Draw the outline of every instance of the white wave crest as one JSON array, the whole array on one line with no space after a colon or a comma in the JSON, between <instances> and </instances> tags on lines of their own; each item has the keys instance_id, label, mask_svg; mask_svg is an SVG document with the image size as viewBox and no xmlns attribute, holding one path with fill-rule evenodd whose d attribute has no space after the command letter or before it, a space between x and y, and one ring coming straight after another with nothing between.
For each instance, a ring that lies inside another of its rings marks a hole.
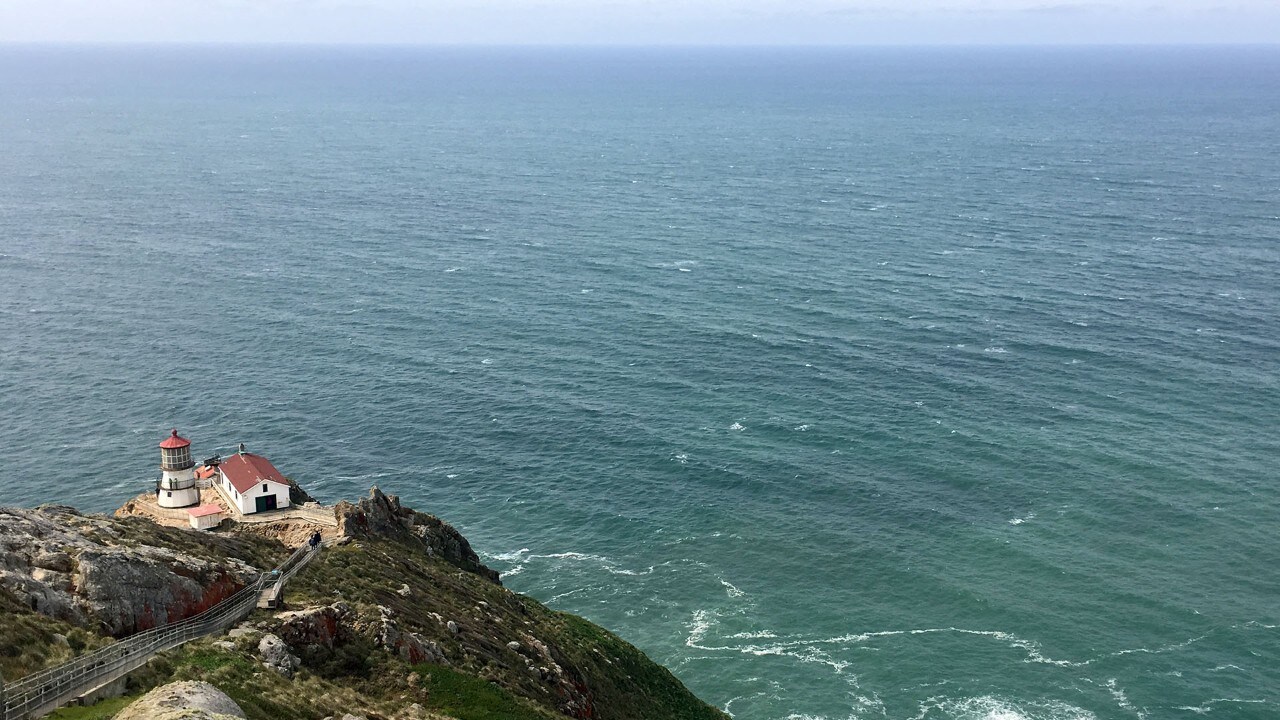
<instances>
[{"instance_id":1,"label":"white wave crest","mask_svg":"<svg viewBox=\"0 0 1280 720\"><path fill-rule=\"evenodd\" d=\"M518 550L502 553L484 553L484 558L504 562L517 563L522 571L526 565L538 560L565 560L569 561L594 563L610 574L628 576L641 576L653 574L657 568L653 564L642 570L637 570L621 567L617 561L605 556L571 551L555 553L532 553L529 548L522 548ZM514 569L503 573L509 575L517 573Z\"/></svg>"},{"instance_id":2,"label":"white wave crest","mask_svg":"<svg viewBox=\"0 0 1280 720\"><path fill-rule=\"evenodd\" d=\"M1175 709L1190 711L1203 716L1213 711L1215 705L1224 704L1267 704L1268 700L1258 699L1226 698L1214 698L1206 701L1198 706L1180 706Z\"/></svg>"},{"instance_id":3,"label":"white wave crest","mask_svg":"<svg viewBox=\"0 0 1280 720\"><path fill-rule=\"evenodd\" d=\"M1087 710L1058 701L1019 701L991 696L982 696L967 698L929 698L920 705L920 712L913 720L923 720L934 715L935 711L943 717L959 720L1096 720L1096 716Z\"/></svg>"},{"instance_id":4,"label":"white wave crest","mask_svg":"<svg viewBox=\"0 0 1280 720\"><path fill-rule=\"evenodd\" d=\"M529 548L522 548L518 550L493 554L485 553L485 557L490 559L507 562L512 562L521 561L525 559L526 554L530 552Z\"/></svg>"},{"instance_id":5,"label":"white wave crest","mask_svg":"<svg viewBox=\"0 0 1280 720\"><path fill-rule=\"evenodd\" d=\"M714 649L712 648L702 648L700 644L705 637L707 632L718 622L713 612L699 609L695 611L689 625L690 630L685 642L686 646L698 649Z\"/></svg>"},{"instance_id":6,"label":"white wave crest","mask_svg":"<svg viewBox=\"0 0 1280 720\"><path fill-rule=\"evenodd\" d=\"M334 479L341 481L357 481L362 482L370 480L374 480L390 476L396 473L388 472L378 472L372 473L358 475L344 476L335 476Z\"/></svg>"}]
</instances>

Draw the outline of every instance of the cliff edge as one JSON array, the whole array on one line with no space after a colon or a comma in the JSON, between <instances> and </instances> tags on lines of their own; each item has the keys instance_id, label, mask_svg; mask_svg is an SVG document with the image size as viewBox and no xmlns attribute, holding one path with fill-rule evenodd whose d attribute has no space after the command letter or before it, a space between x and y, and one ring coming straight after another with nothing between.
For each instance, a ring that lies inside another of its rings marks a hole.
<instances>
[{"instance_id":1,"label":"cliff edge","mask_svg":"<svg viewBox=\"0 0 1280 720\"><path fill-rule=\"evenodd\" d=\"M233 700L249 719L362 718L369 720L531 718L724 720L728 716L696 698L673 675L617 636L576 616L560 613L502 587L497 573L483 565L465 537L442 519L404 507L397 498L374 487L366 498L334 507L338 537L288 582L283 609L257 611L227 633L208 637L167 652L129 676L126 696L102 712L118 710L132 697L175 680L210 683ZM59 505L32 509L0 508L0 648L0 675L12 679L55 665L137 631L189 617L229 596L289 555L292 550L261 525L208 532L161 526L144 518L89 515Z\"/></svg>"}]
</instances>

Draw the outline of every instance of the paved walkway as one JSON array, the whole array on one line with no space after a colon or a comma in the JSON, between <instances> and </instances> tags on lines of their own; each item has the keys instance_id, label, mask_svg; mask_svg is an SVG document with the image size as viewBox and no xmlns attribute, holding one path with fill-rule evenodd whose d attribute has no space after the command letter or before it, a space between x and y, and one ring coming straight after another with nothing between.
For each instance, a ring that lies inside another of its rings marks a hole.
<instances>
[{"instance_id":1,"label":"paved walkway","mask_svg":"<svg viewBox=\"0 0 1280 720\"><path fill-rule=\"evenodd\" d=\"M261 524L295 520L330 528L337 528L338 524L333 507L316 504L309 504L245 515L226 499L222 492L212 487L200 489L200 497L199 504L215 504L221 507L224 515L239 523L250 524ZM162 508L156 503L153 495L145 493L133 499L134 509L151 517L161 524L172 526L189 527L189 515L186 508Z\"/></svg>"}]
</instances>

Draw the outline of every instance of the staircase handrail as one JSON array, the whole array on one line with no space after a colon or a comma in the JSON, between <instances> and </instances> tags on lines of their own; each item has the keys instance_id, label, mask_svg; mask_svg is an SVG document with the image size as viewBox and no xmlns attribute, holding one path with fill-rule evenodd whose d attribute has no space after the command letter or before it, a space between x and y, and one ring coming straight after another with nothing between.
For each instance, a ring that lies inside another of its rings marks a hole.
<instances>
[{"instance_id":1,"label":"staircase handrail","mask_svg":"<svg viewBox=\"0 0 1280 720\"><path fill-rule=\"evenodd\" d=\"M155 654L226 627L238 620L256 605L256 597L266 578L265 574L232 596L204 612L178 622L141 632L57 667L22 678L6 688L7 696L3 717L7 720L16 720L37 709L62 701L98 684L104 679L118 677L144 664Z\"/></svg>"},{"instance_id":2,"label":"staircase handrail","mask_svg":"<svg viewBox=\"0 0 1280 720\"><path fill-rule=\"evenodd\" d=\"M7 686L9 693L22 690L33 685L43 684L45 678L76 667L91 664L102 656L106 656L126 645L137 645L166 632L201 622L224 609L224 606L243 600L243 596L250 595L264 583L269 573L262 573L255 580L236 593L201 613L170 624L159 626L142 631L92 652L78 657L64 664L25 676Z\"/></svg>"},{"instance_id":3,"label":"staircase handrail","mask_svg":"<svg viewBox=\"0 0 1280 720\"><path fill-rule=\"evenodd\" d=\"M59 704L81 692L124 675L146 663L155 654L222 629L237 621L254 608L263 589L269 583L279 586L293 576L319 550L319 546L302 545L273 571L259 574L255 580L219 603L198 614L173 623L145 630L55 667L28 675L4 687L3 702L0 706L0 720L18 720L27 717L28 713Z\"/></svg>"}]
</instances>

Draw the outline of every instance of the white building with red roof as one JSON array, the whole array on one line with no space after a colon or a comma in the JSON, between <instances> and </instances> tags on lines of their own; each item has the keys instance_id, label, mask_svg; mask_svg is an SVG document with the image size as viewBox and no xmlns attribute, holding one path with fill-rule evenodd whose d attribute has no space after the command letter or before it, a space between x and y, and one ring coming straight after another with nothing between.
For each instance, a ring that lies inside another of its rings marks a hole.
<instances>
[{"instance_id":1,"label":"white building with red roof","mask_svg":"<svg viewBox=\"0 0 1280 720\"><path fill-rule=\"evenodd\" d=\"M240 452L221 460L218 465L218 473L215 484L228 503L243 514L248 514L290 507L290 487L288 481L267 458L244 451L242 444Z\"/></svg>"}]
</instances>

